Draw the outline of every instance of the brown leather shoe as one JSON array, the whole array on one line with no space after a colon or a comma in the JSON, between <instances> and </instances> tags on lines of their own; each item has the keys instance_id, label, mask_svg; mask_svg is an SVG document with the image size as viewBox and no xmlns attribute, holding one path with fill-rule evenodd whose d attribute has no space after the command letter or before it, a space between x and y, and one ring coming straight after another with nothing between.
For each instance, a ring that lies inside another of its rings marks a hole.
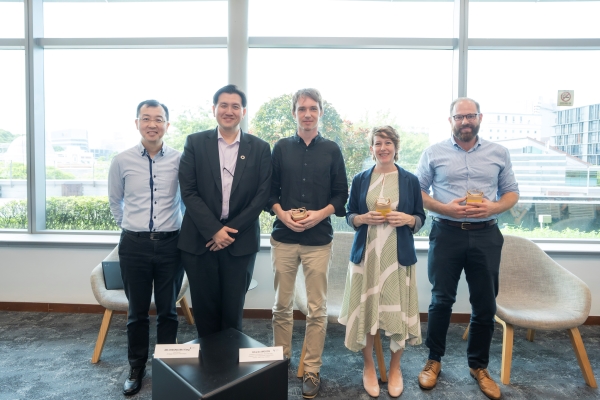
<instances>
[{"instance_id":1,"label":"brown leather shoe","mask_svg":"<svg viewBox=\"0 0 600 400\"><path fill-rule=\"evenodd\" d=\"M429 359L421 372L418 377L419 386L424 389L428 390L434 388L441 370L441 362Z\"/></svg>"},{"instance_id":2,"label":"brown leather shoe","mask_svg":"<svg viewBox=\"0 0 600 400\"><path fill-rule=\"evenodd\" d=\"M493 400L500 399L501 395L500 389L499 387L490 376L487 369L481 368L476 369L470 368L470 374L473 378L477 380L480 388L483 393L489 398Z\"/></svg>"}]
</instances>

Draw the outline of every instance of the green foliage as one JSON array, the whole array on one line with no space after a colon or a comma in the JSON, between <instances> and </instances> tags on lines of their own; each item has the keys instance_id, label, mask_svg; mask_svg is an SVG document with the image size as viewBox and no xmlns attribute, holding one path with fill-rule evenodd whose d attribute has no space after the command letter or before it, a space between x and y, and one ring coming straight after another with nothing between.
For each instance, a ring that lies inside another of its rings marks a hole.
<instances>
[{"instance_id":1,"label":"green foliage","mask_svg":"<svg viewBox=\"0 0 600 400\"><path fill-rule=\"evenodd\" d=\"M9 162L0 163L0 179L8 179L23 180L27 179L27 174L26 165L22 163L13 162L12 164ZM46 166L46 179L60 179L64 180L75 179L75 177L72 173L65 172L53 166Z\"/></svg>"},{"instance_id":2,"label":"green foliage","mask_svg":"<svg viewBox=\"0 0 600 400\"><path fill-rule=\"evenodd\" d=\"M372 164L367 137L369 130L368 128L353 124L352 122L345 120L343 123L344 140L340 144L346 167L346 171L349 185L350 185L354 176L366 168L367 166Z\"/></svg>"},{"instance_id":3,"label":"green foliage","mask_svg":"<svg viewBox=\"0 0 600 400\"><path fill-rule=\"evenodd\" d=\"M353 176L363 169L363 163L368 154L368 148L364 139L364 130L355 128L350 121L343 121L335 108L325 100L323 106L324 114L320 121L319 131L324 137L334 141L341 147L346 166L347 177L350 183ZM251 132L269 143L272 147L279 139L296 135L297 125L291 110L292 94L285 94L265 102L258 110L251 124Z\"/></svg>"},{"instance_id":4,"label":"green foliage","mask_svg":"<svg viewBox=\"0 0 600 400\"><path fill-rule=\"evenodd\" d=\"M429 145L429 136L425 133L409 133L399 130L400 140L399 165L409 171L414 173L415 171L422 153Z\"/></svg>"},{"instance_id":5,"label":"green foliage","mask_svg":"<svg viewBox=\"0 0 600 400\"><path fill-rule=\"evenodd\" d=\"M272 147L279 139L292 136L296 133L297 125L292 115L291 105L293 94L285 94L270 100L262 105L257 112L251 124L251 132L269 143ZM320 121L319 130L324 137L335 141L341 145L343 138L343 122L337 110L328 102L324 100L323 105L324 114Z\"/></svg>"},{"instance_id":6,"label":"green foliage","mask_svg":"<svg viewBox=\"0 0 600 400\"><path fill-rule=\"evenodd\" d=\"M373 163L370 154L367 136L372 127L385 124L394 126L400 133L400 145L399 164L410 171L414 171L422 152L429 144L428 134L405 133L398 128L394 118L390 116L390 112L378 112L373 119L367 114L357 123L342 119L336 109L330 103L323 101L324 114L321 120L319 130L323 136L335 141L341 148L345 163L349 185L355 175ZM251 124L250 131L273 146L279 139L292 136L296 133L297 127L291 111L292 94L285 94L270 100L262 105L257 112ZM271 233L274 217L264 212L260 217L261 233ZM352 231L343 218L332 217L332 224L335 231Z\"/></svg>"},{"instance_id":7,"label":"green foliage","mask_svg":"<svg viewBox=\"0 0 600 400\"><path fill-rule=\"evenodd\" d=\"M425 149L429 146L429 138L427 133L404 132L394 117L388 109L387 111L378 111L373 117L367 113L359 120L354 125L365 132L365 142L368 145L366 138L370 130L376 126L389 125L395 128L400 137L399 152L399 159L397 162L400 166L409 171L414 173L421 155Z\"/></svg>"},{"instance_id":8,"label":"green foliage","mask_svg":"<svg viewBox=\"0 0 600 400\"><path fill-rule=\"evenodd\" d=\"M25 164L21 163L12 162L8 162L4 161L6 162L0 163L0 179L27 179L27 173Z\"/></svg>"},{"instance_id":9,"label":"green foliage","mask_svg":"<svg viewBox=\"0 0 600 400\"><path fill-rule=\"evenodd\" d=\"M80 175L78 179L87 180L94 180L98 181L107 180L110 166L110 161L102 161L96 160L92 170L88 173Z\"/></svg>"},{"instance_id":10,"label":"green foliage","mask_svg":"<svg viewBox=\"0 0 600 400\"><path fill-rule=\"evenodd\" d=\"M12 141L18 136L16 135L15 135L10 132L3 129L0 129L0 143L12 143Z\"/></svg>"},{"instance_id":11,"label":"green foliage","mask_svg":"<svg viewBox=\"0 0 600 400\"><path fill-rule=\"evenodd\" d=\"M50 179L69 180L75 179L75 175L72 174L68 172L65 172L53 166L47 166L46 169L46 179Z\"/></svg>"},{"instance_id":12,"label":"green foliage","mask_svg":"<svg viewBox=\"0 0 600 400\"><path fill-rule=\"evenodd\" d=\"M571 239L600 239L600 231L592 231L588 232L567 228L561 231L556 231L546 227L542 229L538 227L530 230L512 226L507 226L501 229L503 234L506 234L524 237L534 239L548 238Z\"/></svg>"},{"instance_id":13,"label":"green foliage","mask_svg":"<svg viewBox=\"0 0 600 400\"><path fill-rule=\"evenodd\" d=\"M0 229L27 229L27 204L26 200L12 200L0 206Z\"/></svg>"},{"instance_id":14,"label":"green foliage","mask_svg":"<svg viewBox=\"0 0 600 400\"><path fill-rule=\"evenodd\" d=\"M260 228L261 234L271 234L273 227L273 223L276 217L271 215L266 212L262 212L259 218ZM355 232L346 222L345 217L338 217L332 216L331 219L332 225L335 232Z\"/></svg>"},{"instance_id":15,"label":"green foliage","mask_svg":"<svg viewBox=\"0 0 600 400\"><path fill-rule=\"evenodd\" d=\"M251 123L250 132L256 135L270 144L271 148L281 138L289 137L294 135L296 131L296 124L291 113L291 104L292 94L285 94L268 101L260 106Z\"/></svg>"},{"instance_id":16,"label":"green foliage","mask_svg":"<svg viewBox=\"0 0 600 400\"><path fill-rule=\"evenodd\" d=\"M276 217L275 216L271 216L270 213L266 212L262 212L259 217L259 221L260 229L261 234L270 234L272 231L273 223Z\"/></svg>"},{"instance_id":17,"label":"green foliage","mask_svg":"<svg viewBox=\"0 0 600 400\"><path fill-rule=\"evenodd\" d=\"M176 149L180 151L183 151L186 139L189 134L215 128L217 124L215 119L213 116L211 111L201 107L191 110L187 110L180 114L175 121L171 121L171 127L164 139L168 146Z\"/></svg>"},{"instance_id":18,"label":"green foliage","mask_svg":"<svg viewBox=\"0 0 600 400\"><path fill-rule=\"evenodd\" d=\"M108 200L108 196L76 196L74 197L52 197L47 199L46 206L46 229L53 230L119 230L110 211ZM27 204L26 200L14 200L0 206L0 229L27 229Z\"/></svg>"},{"instance_id":19,"label":"green foliage","mask_svg":"<svg viewBox=\"0 0 600 400\"><path fill-rule=\"evenodd\" d=\"M72 197L54 197L47 199L46 208L46 228L50 230L119 230L111 213L107 196L74 196Z\"/></svg>"},{"instance_id":20,"label":"green foliage","mask_svg":"<svg viewBox=\"0 0 600 400\"><path fill-rule=\"evenodd\" d=\"M73 197L54 197L47 199L46 208L46 227L50 230L94 230L115 231L119 229L116 225L110 210L107 196L77 196ZM600 239L600 231L583 232L576 229L565 229L561 231L555 231L548 228L528 230L517 227L507 226L502 229L502 233L530 238L585 239ZM27 229L27 200L12 200L0 206L0 229ZM272 224L275 218L264 212L260 216L261 233L268 234L272 231ZM335 232L343 231L350 232L354 231L346 223L344 218L332 217L332 224ZM417 236L427 236L429 228L425 225Z\"/></svg>"}]
</instances>

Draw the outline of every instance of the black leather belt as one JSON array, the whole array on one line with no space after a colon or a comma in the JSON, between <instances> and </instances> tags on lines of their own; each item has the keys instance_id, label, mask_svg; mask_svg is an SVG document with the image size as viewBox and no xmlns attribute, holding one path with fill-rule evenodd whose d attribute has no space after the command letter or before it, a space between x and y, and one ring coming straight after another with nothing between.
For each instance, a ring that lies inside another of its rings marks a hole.
<instances>
[{"instance_id":1,"label":"black leather belt","mask_svg":"<svg viewBox=\"0 0 600 400\"><path fill-rule=\"evenodd\" d=\"M124 232L130 235L131 235L143 238L148 238L151 240L161 240L169 238L177 235L179 232L178 230L169 232L136 232L124 229L123 230Z\"/></svg>"},{"instance_id":2,"label":"black leather belt","mask_svg":"<svg viewBox=\"0 0 600 400\"><path fill-rule=\"evenodd\" d=\"M476 230L485 228L497 224L497 220L495 219L482 222L463 222L455 221L444 219L433 217L433 221L441 223L447 225L460 228L464 230Z\"/></svg>"}]
</instances>

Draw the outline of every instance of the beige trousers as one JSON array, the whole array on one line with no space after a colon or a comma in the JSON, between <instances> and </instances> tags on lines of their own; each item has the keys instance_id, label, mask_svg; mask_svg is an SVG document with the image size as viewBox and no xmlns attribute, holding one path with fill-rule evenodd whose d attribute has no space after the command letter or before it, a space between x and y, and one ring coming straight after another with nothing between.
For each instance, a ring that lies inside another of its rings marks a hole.
<instances>
[{"instance_id":1,"label":"beige trousers","mask_svg":"<svg viewBox=\"0 0 600 400\"><path fill-rule=\"evenodd\" d=\"M305 280L307 298L308 314L306 318L306 352L304 362L305 372L319 373L322 362L322 355L326 333L327 323L327 289L328 271L331 258L332 243L322 246L305 246L297 244L290 244L278 242L271 238L271 255L274 274L275 303L273 307L273 333L275 346L283 346L284 355L291 358L291 345L293 325L293 304L296 278L299 265L302 264Z\"/></svg>"}]
</instances>

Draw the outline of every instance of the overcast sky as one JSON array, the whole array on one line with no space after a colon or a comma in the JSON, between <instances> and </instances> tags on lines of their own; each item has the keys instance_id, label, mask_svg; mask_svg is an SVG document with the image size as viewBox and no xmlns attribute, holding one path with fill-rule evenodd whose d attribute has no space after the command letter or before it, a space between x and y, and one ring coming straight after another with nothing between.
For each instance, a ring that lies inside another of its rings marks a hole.
<instances>
[{"instance_id":1,"label":"overcast sky","mask_svg":"<svg viewBox=\"0 0 600 400\"><path fill-rule=\"evenodd\" d=\"M354 121L388 110L399 125L427 131L434 142L448 135L448 106L452 99L452 51L384 50L249 49L248 89L250 118L267 99L305 87L317 87L342 116ZM227 83L227 49L167 50L46 50L45 58L46 130L85 129L89 131L91 145L107 136L122 135L132 144L139 139L133 122L137 103L147 98L155 98L169 105L173 116L187 109L208 105L215 90ZM397 2L351 1L340 7L340 1L250 1L250 36L335 36L448 37L452 35L452 2ZM600 51L470 51L468 93L482 104L482 112L506 112L529 113L540 98L556 102L558 90L575 90L575 106L600 103L600 80L597 73ZM45 37L227 36L227 2L45 3ZM470 37L600 38L600 2L500 3L474 3L470 5ZM24 52L0 50L0 128L19 134L25 134ZM0 38L23 37L22 3L0 1Z\"/></svg>"}]
</instances>

